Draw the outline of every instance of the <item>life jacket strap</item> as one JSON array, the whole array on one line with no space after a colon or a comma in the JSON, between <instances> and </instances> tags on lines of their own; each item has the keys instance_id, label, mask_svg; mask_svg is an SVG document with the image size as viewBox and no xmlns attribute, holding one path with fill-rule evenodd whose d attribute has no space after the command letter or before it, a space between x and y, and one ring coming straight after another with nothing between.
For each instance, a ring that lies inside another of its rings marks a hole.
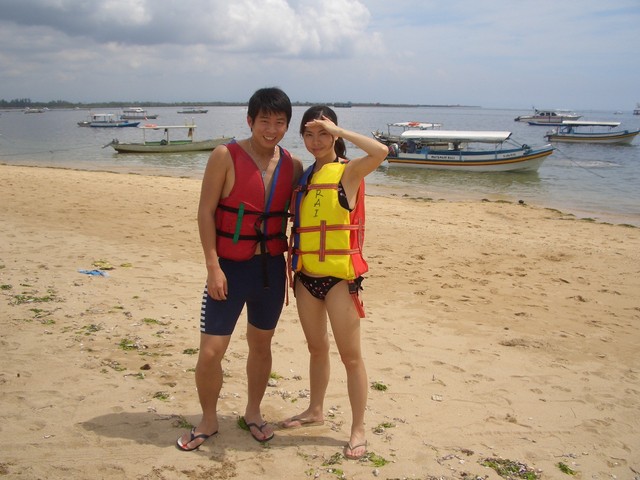
<instances>
[{"instance_id":1,"label":"life jacket strap","mask_svg":"<svg viewBox=\"0 0 640 480\"><path fill-rule=\"evenodd\" d=\"M244 218L244 203L241 203L239 208L238 209L236 225L235 231L233 237L233 242L234 244L238 243L239 238L242 224L243 216Z\"/></svg>"},{"instance_id":2,"label":"life jacket strap","mask_svg":"<svg viewBox=\"0 0 640 480\"><path fill-rule=\"evenodd\" d=\"M317 183L319 184L314 184L304 185L302 189L300 190L304 191L317 190L328 189L332 189L337 190L340 184L336 183L329 183L323 184Z\"/></svg>"},{"instance_id":3,"label":"life jacket strap","mask_svg":"<svg viewBox=\"0 0 640 480\"><path fill-rule=\"evenodd\" d=\"M335 249L329 250L320 248L322 249L310 251L305 251L298 249L293 249L293 253L299 255L309 255L307 254L319 255L322 259L319 261L325 261L324 257L328 255L336 255L345 256L360 253L360 249Z\"/></svg>"},{"instance_id":4,"label":"life jacket strap","mask_svg":"<svg viewBox=\"0 0 640 480\"><path fill-rule=\"evenodd\" d=\"M297 227L294 229L294 233L306 233L323 232L332 231L349 230L351 231L364 230L364 224L354 225L348 224L328 225L323 221L320 225L316 226Z\"/></svg>"},{"instance_id":5,"label":"life jacket strap","mask_svg":"<svg viewBox=\"0 0 640 480\"><path fill-rule=\"evenodd\" d=\"M359 295L359 291L363 289L361 285L363 279L362 275L354 280L348 281L348 286L350 295L358 313L359 318L365 318L365 314L364 305Z\"/></svg>"}]
</instances>

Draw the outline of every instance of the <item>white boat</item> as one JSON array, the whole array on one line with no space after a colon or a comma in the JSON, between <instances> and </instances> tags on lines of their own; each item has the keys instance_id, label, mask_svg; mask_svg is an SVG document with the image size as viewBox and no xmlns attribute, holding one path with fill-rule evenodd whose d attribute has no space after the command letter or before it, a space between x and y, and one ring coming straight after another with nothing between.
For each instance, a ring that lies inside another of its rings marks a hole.
<instances>
[{"instance_id":1,"label":"white boat","mask_svg":"<svg viewBox=\"0 0 640 480\"><path fill-rule=\"evenodd\" d=\"M135 127L138 126L140 122L136 122L127 120L122 120L112 113L95 113L90 115L89 120L78 122L79 126L87 127L102 128Z\"/></svg>"},{"instance_id":2,"label":"white boat","mask_svg":"<svg viewBox=\"0 0 640 480\"><path fill-rule=\"evenodd\" d=\"M465 131L443 130L407 130L400 135L400 142L389 147L390 152L387 160L390 166L417 167L441 170L480 172L536 171L547 157L553 152L554 146L548 145L533 148L525 144L520 144L511 139L512 133L507 131Z\"/></svg>"},{"instance_id":3,"label":"white boat","mask_svg":"<svg viewBox=\"0 0 640 480\"><path fill-rule=\"evenodd\" d=\"M177 113L182 114L206 114L208 111L208 109L192 107L187 107L177 112Z\"/></svg>"},{"instance_id":4,"label":"white boat","mask_svg":"<svg viewBox=\"0 0 640 480\"><path fill-rule=\"evenodd\" d=\"M531 125L559 125L565 120L577 120L582 117L580 115L568 110L552 109L542 110L534 109L533 113L529 115L522 115L515 118L514 121L525 122L529 123Z\"/></svg>"},{"instance_id":5,"label":"white boat","mask_svg":"<svg viewBox=\"0 0 640 480\"><path fill-rule=\"evenodd\" d=\"M203 140L195 140L196 124L163 126L152 124L146 124L137 128L143 131L143 139L141 143L121 143L116 139L105 146L112 146L118 153L168 153L202 151L212 151L217 145L230 142L234 137L221 137ZM175 132L186 134L186 138L175 138ZM161 135L156 135L149 139L146 136L152 132L159 132Z\"/></svg>"},{"instance_id":6,"label":"white boat","mask_svg":"<svg viewBox=\"0 0 640 480\"><path fill-rule=\"evenodd\" d=\"M636 107L633 111L633 115L640 115L640 103L637 103Z\"/></svg>"},{"instance_id":7,"label":"white boat","mask_svg":"<svg viewBox=\"0 0 640 480\"><path fill-rule=\"evenodd\" d=\"M399 142L401 133L408 130L433 130L442 127L442 124L438 123L409 121L407 122L403 122L387 123L387 133L378 130L371 133L376 140L387 145Z\"/></svg>"},{"instance_id":8,"label":"white boat","mask_svg":"<svg viewBox=\"0 0 640 480\"><path fill-rule=\"evenodd\" d=\"M24 109L24 113L26 114L37 113L43 113L47 111L49 109L45 107L43 108L33 108L27 107Z\"/></svg>"},{"instance_id":9,"label":"white boat","mask_svg":"<svg viewBox=\"0 0 640 480\"><path fill-rule=\"evenodd\" d=\"M545 136L546 141L555 142L588 143L617 144L629 144L640 133L640 129L630 130L613 130L620 125L620 122L598 121L564 121L560 126L548 132Z\"/></svg>"},{"instance_id":10,"label":"white boat","mask_svg":"<svg viewBox=\"0 0 640 480\"><path fill-rule=\"evenodd\" d=\"M127 120L145 120L156 119L158 116L158 114L149 114L148 111L140 107L129 107L123 109L120 119Z\"/></svg>"}]
</instances>

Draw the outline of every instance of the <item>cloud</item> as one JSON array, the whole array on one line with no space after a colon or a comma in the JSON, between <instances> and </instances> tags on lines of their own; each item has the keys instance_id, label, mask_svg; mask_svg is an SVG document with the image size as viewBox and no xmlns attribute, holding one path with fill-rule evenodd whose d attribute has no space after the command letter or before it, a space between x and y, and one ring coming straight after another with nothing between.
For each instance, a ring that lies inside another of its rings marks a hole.
<instances>
[{"instance_id":1,"label":"cloud","mask_svg":"<svg viewBox=\"0 0 640 480\"><path fill-rule=\"evenodd\" d=\"M470 0L401 0L185 0L0 0L0 97L90 101L131 99L145 101L242 100L254 89L266 85L281 85L295 101L321 101L325 99L397 103L456 103L499 106L549 105L576 108L593 105L614 106L618 109L638 101L637 87L640 77L635 51L640 41L640 6L636 0L619 0L612 5L595 0L577 2L495 0L489 3Z\"/></svg>"},{"instance_id":2,"label":"cloud","mask_svg":"<svg viewBox=\"0 0 640 480\"><path fill-rule=\"evenodd\" d=\"M214 51L240 53L247 52L253 53L264 52L274 56L292 57L309 55L319 57L348 56L371 43L373 36L366 31L371 14L360 0L191 0L187 1L131 0L101 0L97 2L85 0L24 0L20 2L0 0L0 8L3 12L2 22L6 24L14 23L23 27L43 27L59 35L97 44L120 44L128 46L205 45Z\"/></svg>"}]
</instances>

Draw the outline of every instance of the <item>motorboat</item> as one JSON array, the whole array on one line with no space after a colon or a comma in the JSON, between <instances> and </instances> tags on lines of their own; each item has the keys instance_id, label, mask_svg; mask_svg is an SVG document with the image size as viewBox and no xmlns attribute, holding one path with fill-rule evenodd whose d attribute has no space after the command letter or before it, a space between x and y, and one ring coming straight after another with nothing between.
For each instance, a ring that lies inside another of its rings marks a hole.
<instances>
[{"instance_id":1,"label":"motorboat","mask_svg":"<svg viewBox=\"0 0 640 480\"><path fill-rule=\"evenodd\" d=\"M514 121L525 122L529 123L531 125L560 125L565 120L578 120L582 116L569 110L554 109L540 110L534 108L533 113L528 115L522 115L515 118Z\"/></svg>"},{"instance_id":2,"label":"motorboat","mask_svg":"<svg viewBox=\"0 0 640 480\"><path fill-rule=\"evenodd\" d=\"M390 167L417 167L441 170L482 172L537 171L545 159L552 154L554 147L550 145L534 147L511 140L512 132L506 131L468 131L446 130L408 130L400 134L400 142L390 145L387 160Z\"/></svg>"},{"instance_id":3,"label":"motorboat","mask_svg":"<svg viewBox=\"0 0 640 480\"><path fill-rule=\"evenodd\" d=\"M373 137L380 142L388 145L399 142L401 133L408 130L429 130L441 128L443 124L437 123L410 121L404 122L387 123L387 132L383 132L379 130L372 132Z\"/></svg>"},{"instance_id":4,"label":"motorboat","mask_svg":"<svg viewBox=\"0 0 640 480\"><path fill-rule=\"evenodd\" d=\"M234 137L221 137L203 140L195 140L196 124L176 125L165 125L146 124L137 128L141 129L143 136L142 142L136 143L122 143L115 139L105 146L111 146L119 153L168 153L202 151L210 151L220 144L227 143L231 141ZM183 133L179 138L175 138L177 133ZM154 135L150 132L160 132Z\"/></svg>"},{"instance_id":5,"label":"motorboat","mask_svg":"<svg viewBox=\"0 0 640 480\"><path fill-rule=\"evenodd\" d=\"M128 107L123 109L120 119L127 120L141 120L139 121L154 119L158 118L158 114L149 114L148 111L140 107Z\"/></svg>"},{"instance_id":6,"label":"motorboat","mask_svg":"<svg viewBox=\"0 0 640 480\"><path fill-rule=\"evenodd\" d=\"M187 107L183 109L178 111L177 113L182 114L206 114L209 110L204 108L191 107Z\"/></svg>"},{"instance_id":7,"label":"motorboat","mask_svg":"<svg viewBox=\"0 0 640 480\"><path fill-rule=\"evenodd\" d=\"M614 130L619 126L621 122L600 121L564 121L560 126L548 132L545 136L546 141L555 142L588 143L615 144L629 144L640 133L640 129L630 130Z\"/></svg>"},{"instance_id":8,"label":"motorboat","mask_svg":"<svg viewBox=\"0 0 640 480\"><path fill-rule=\"evenodd\" d=\"M100 128L138 127L140 122L125 120L120 119L118 116L112 113L94 113L90 115L89 120L78 122L78 126Z\"/></svg>"}]
</instances>

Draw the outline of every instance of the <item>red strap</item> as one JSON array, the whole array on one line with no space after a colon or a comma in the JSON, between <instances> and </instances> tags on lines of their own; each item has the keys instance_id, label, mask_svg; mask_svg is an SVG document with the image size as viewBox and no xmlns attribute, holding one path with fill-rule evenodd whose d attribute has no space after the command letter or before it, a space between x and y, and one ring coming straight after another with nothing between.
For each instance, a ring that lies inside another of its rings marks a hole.
<instances>
[{"instance_id":1,"label":"red strap","mask_svg":"<svg viewBox=\"0 0 640 480\"><path fill-rule=\"evenodd\" d=\"M365 318L365 314L363 302L361 301L359 296L358 293L352 293L351 296L359 316L359 318Z\"/></svg>"},{"instance_id":2,"label":"red strap","mask_svg":"<svg viewBox=\"0 0 640 480\"><path fill-rule=\"evenodd\" d=\"M318 232L337 231L344 230L357 231L364 231L364 224L353 225L349 224L327 225L325 220L321 225L315 226L297 227L296 230L297 233L311 233Z\"/></svg>"}]
</instances>

